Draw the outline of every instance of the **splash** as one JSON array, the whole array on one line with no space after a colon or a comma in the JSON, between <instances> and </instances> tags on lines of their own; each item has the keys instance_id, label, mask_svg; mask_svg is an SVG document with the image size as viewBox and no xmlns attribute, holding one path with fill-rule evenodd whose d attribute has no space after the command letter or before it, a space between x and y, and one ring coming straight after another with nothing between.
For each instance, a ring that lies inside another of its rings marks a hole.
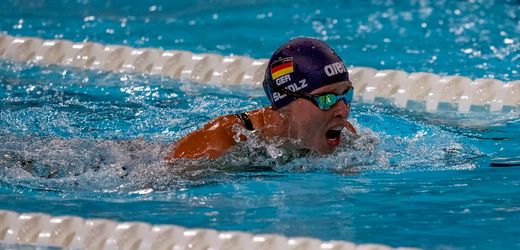
<instances>
[{"instance_id":1,"label":"splash","mask_svg":"<svg viewBox=\"0 0 520 250\"><path fill-rule=\"evenodd\" d=\"M378 135L367 129L363 130L358 134L353 134L347 131L346 129L342 131L342 142L333 154L329 155L320 155L305 149L301 150L289 150L283 147L288 139L278 138L272 138L268 141L262 139L257 131L250 131L240 126L235 127L237 146L230 150L222 159L220 164L228 166L234 166L236 170L247 166L262 169L268 168L276 172L324 172L347 173L362 166L375 165L385 165L387 161L384 157L374 150L379 142ZM299 140L291 140L288 142L294 145L299 145ZM240 141L240 136L245 136L248 141Z\"/></svg>"},{"instance_id":2,"label":"splash","mask_svg":"<svg viewBox=\"0 0 520 250\"><path fill-rule=\"evenodd\" d=\"M33 189L41 189L58 192L77 192L144 194L156 191L173 190L190 186L219 182L237 181L241 173L288 173L322 172L347 175L373 171L389 170L397 173L405 171L448 170L473 169L478 166L477 160L484 156L478 149L466 146L451 134L426 126L412 136L399 136L375 132L367 128L360 128L358 134L342 131L342 142L335 152L329 155L321 155L305 150L290 151L282 148L283 140L274 140L267 142L259 137L258 133L236 126L238 144L217 160L200 159L196 160L181 159L166 163L163 158L171 149L169 145L151 142L140 139L121 141L77 139L69 139L53 137L28 137L2 136L0 150L0 166L3 170L0 181ZM240 141L240 135L246 136L248 141ZM252 174L244 177L251 178Z\"/></svg>"},{"instance_id":3,"label":"splash","mask_svg":"<svg viewBox=\"0 0 520 250\"><path fill-rule=\"evenodd\" d=\"M149 188L156 190L162 190L168 187L183 185L182 181L176 182L177 178L172 175L162 159L168 146L160 144L147 142L142 139L136 139L128 141L117 141L55 138L47 137L26 137L2 136L0 150L0 167L3 171L0 177L0 181L14 185L19 185L34 189L42 189L60 192L65 191L78 192L89 191L106 193L127 192Z\"/></svg>"}]
</instances>

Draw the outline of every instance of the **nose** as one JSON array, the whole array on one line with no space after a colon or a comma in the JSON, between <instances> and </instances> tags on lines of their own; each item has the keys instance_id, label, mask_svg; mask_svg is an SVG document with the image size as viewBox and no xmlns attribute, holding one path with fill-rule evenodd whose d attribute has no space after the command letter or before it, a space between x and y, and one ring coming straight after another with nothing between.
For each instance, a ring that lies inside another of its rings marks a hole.
<instances>
[{"instance_id":1,"label":"nose","mask_svg":"<svg viewBox=\"0 0 520 250\"><path fill-rule=\"evenodd\" d=\"M334 116L343 119L341 120L346 120L348 117L349 116L350 104L347 104L344 100L340 100L333 106Z\"/></svg>"}]
</instances>

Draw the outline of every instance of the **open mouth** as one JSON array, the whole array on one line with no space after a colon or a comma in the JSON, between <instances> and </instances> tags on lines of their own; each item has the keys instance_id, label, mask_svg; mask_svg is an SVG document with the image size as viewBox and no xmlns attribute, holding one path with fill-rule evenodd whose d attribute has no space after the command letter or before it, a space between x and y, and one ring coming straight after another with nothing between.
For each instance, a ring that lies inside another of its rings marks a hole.
<instances>
[{"instance_id":1,"label":"open mouth","mask_svg":"<svg viewBox=\"0 0 520 250\"><path fill-rule=\"evenodd\" d=\"M327 131L325 135L327 139L328 144L331 146L335 146L339 145L340 141L342 126L337 126Z\"/></svg>"}]
</instances>

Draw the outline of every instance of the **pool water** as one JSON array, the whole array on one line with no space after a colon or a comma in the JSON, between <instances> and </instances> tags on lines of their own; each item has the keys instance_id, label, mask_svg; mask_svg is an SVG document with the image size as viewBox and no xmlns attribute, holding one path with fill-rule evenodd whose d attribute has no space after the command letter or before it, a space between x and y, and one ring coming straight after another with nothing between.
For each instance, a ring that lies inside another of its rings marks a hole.
<instances>
[{"instance_id":1,"label":"pool water","mask_svg":"<svg viewBox=\"0 0 520 250\"><path fill-rule=\"evenodd\" d=\"M394 246L410 246L431 249L508 249L520 247L518 224L520 220L520 167L517 162L520 149L520 117L517 110L496 114L481 112L462 114L447 111L435 114L400 109L384 103L368 104L356 101L352 106L351 119L360 132L356 138L348 135L335 154L323 157L307 156L283 163L274 159L282 153L274 147L253 141L245 143L218 162L196 162L187 170L181 162L169 167L162 160L172 143L216 116L249 110L269 105L261 89L244 86L208 86L155 76L100 72L61 67L24 64L2 60L0 67L0 209L131 221L264 233L317 237L324 240L345 240L360 243L374 242ZM476 1L464 2L392 1L303 3L259 1L206 3L196 2L145 1L129 5L122 1L5 1L0 4L0 30L10 34L129 45L136 47L154 47L267 58L278 45L292 37L303 35L321 38L333 46L349 65L462 75L474 78L492 77L505 81L518 80L519 23L520 7L516 1Z\"/></svg>"}]
</instances>

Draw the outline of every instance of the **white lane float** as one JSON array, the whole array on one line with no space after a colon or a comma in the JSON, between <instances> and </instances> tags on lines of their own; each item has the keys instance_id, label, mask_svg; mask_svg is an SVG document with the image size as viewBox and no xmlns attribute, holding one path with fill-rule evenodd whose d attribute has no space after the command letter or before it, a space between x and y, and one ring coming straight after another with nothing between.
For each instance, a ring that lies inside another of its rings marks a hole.
<instances>
[{"instance_id":1,"label":"white lane float","mask_svg":"<svg viewBox=\"0 0 520 250\"><path fill-rule=\"evenodd\" d=\"M339 241L324 242L317 239L300 237L296 238L289 238L279 235L254 235L242 232L221 232L209 229L189 229L175 225L155 226L144 223L120 223L102 219L88 220L74 216L53 217L49 215L32 213L20 214L10 211L0 211L0 241L4 244L25 244L41 246L52 246L76 249L273 249L334 249L338 250L369 249L374 250L393 249L387 246L375 244L367 244L357 245L351 242ZM268 60L236 56L224 56L213 54L195 54L189 51L175 50L166 51L153 48L135 48L117 45L105 45L91 42L77 43L65 40L43 40L39 38L0 35L0 58L22 62L119 72L132 72L165 76L205 84L237 85L242 84L261 88ZM380 97L389 100L398 107L407 108L410 102L424 102L426 112L437 112L440 103L449 103L457 107L457 112L468 113L473 106L488 107L489 112L502 112L506 107L518 108L520 104L520 80L505 83L495 79L485 78L473 80L459 76L441 76L430 73L409 73L397 70L380 70L364 67L349 68L350 76L356 90L357 100L370 103L376 102Z\"/></svg>"},{"instance_id":2,"label":"white lane float","mask_svg":"<svg viewBox=\"0 0 520 250\"><path fill-rule=\"evenodd\" d=\"M175 50L164 50L152 48L134 48L118 45L105 45L91 42L75 43L65 40L44 40L32 37L15 37L7 35L0 35L0 58L21 62L28 62L46 65L50 64L97 70L120 72L132 72L167 76L176 79L205 84L237 85L242 84L261 88L268 60L236 56L223 56L215 54L195 54L189 51ZM357 100L369 103L377 102L382 97L399 107L406 108L412 101L425 103L426 112L437 112L440 103L451 103L459 113L469 113L474 106L483 107L491 113L501 112L506 108L518 108L520 104L520 81L503 82L495 79L485 78L472 80L462 76L440 76L435 74L419 72L410 74L399 70L380 70L364 67L351 67L349 73L356 90Z\"/></svg>"},{"instance_id":3,"label":"white lane float","mask_svg":"<svg viewBox=\"0 0 520 250\"><path fill-rule=\"evenodd\" d=\"M312 238L302 237L288 238L280 235L270 234L255 235L242 232L222 232L210 229L192 229L171 225L154 226L146 223L138 222L129 222L119 223L111 220L99 219L86 220L79 217L69 216L53 217L49 215L37 213L18 213L0 209L0 243L8 245L20 244L47 247L58 247L72 249L110 250L115 249L152 250L183 249L237 249L309 250L386 250L395 249L388 246L377 244L356 244L344 241L323 241ZM402 250L412 250L417 248L396 248Z\"/></svg>"}]
</instances>

